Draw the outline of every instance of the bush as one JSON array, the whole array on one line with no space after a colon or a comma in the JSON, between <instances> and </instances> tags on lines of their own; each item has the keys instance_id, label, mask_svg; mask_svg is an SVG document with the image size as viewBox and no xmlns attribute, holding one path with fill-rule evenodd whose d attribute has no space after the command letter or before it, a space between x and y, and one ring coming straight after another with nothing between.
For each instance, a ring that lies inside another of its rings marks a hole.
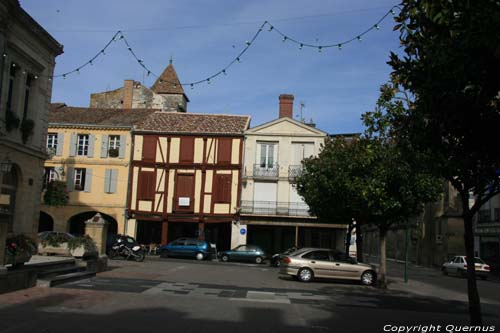
<instances>
[{"instance_id":1,"label":"bush","mask_svg":"<svg viewBox=\"0 0 500 333\"><path fill-rule=\"evenodd\" d=\"M50 182L47 186L46 191L44 195L44 204L51 206L63 206L67 205L69 199L69 195L66 186L65 182L56 180Z\"/></svg>"}]
</instances>

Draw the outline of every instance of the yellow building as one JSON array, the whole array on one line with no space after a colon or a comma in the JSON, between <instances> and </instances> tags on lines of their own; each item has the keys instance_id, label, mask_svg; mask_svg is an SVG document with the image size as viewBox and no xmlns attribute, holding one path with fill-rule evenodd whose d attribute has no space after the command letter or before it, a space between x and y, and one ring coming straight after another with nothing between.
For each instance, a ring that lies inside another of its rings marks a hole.
<instances>
[{"instance_id":1,"label":"yellow building","mask_svg":"<svg viewBox=\"0 0 500 333\"><path fill-rule=\"evenodd\" d=\"M58 207L42 204L40 214L39 231L53 230L69 232L76 235L84 233L85 226L84 222L98 212L109 222L109 233L125 233L127 190L132 142L130 133L133 125L155 111L150 109L100 109L69 107L64 104L52 104L47 137L47 150L52 157L45 162L45 184L55 180L65 181L69 196L68 205Z\"/></svg>"},{"instance_id":2,"label":"yellow building","mask_svg":"<svg viewBox=\"0 0 500 333\"><path fill-rule=\"evenodd\" d=\"M250 116L175 113L157 112L135 127L132 177L130 201L130 218L127 228L130 234L137 234L138 241L142 243L166 243L180 237L195 237L215 243L218 249L226 249L230 247L231 235L236 226L241 189L241 176L244 133L250 122Z\"/></svg>"}]
</instances>

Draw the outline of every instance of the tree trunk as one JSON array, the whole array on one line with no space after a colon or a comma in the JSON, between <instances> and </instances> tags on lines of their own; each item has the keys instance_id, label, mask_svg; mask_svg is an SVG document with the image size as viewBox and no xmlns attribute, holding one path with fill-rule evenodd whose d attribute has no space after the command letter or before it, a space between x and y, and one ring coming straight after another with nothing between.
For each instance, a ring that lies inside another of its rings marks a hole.
<instances>
[{"instance_id":1,"label":"tree trunk","mask_svg":"<svg viewBox=\"0 0 500 333\"><path fill-rule=\"evenodd\" d=\"M362 263L363 261L364 263L363 256L363 237L360 223L358 222L356 226L356 241L357 257L357 261Z\"/></svg>"},{"instance_id":2,"label":"tree trunk","mask_svg":"<svg viewBox=\"0 0 500 333\"><path fill-rule=\"evenodd\" d=\"M474 247L474 241L472 220L472 216L469 212L469 214L463 214L464 222L464 236L466 253L467 269L467 279L469 308L469 312L471 323L471 325L482 325L482 317L481 310L480 299L477 287L475 272Z\"/></svg>"},{"instance_id":3,"label":"tree trunk","mask_svg":"<svg viewBox=\"0 0 500 333\"><path fill-rule=\"evenodd\" d=\"M378 287L382 289L386 289L387 287L387 282L386 275L387 271L386 260L386 242L387 230L383 227L379 227L379 234L380 256L380 262L378 280Z\"/></svg>"}]
</instances>

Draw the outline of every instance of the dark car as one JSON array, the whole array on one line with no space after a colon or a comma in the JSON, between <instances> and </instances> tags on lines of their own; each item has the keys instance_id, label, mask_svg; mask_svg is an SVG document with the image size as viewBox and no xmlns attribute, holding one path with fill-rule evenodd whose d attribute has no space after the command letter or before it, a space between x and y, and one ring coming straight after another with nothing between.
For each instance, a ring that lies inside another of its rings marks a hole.
<instances>
[{"instance_id":1,"label":"dark car","mask_svg":"<svg viewBox=\"0 0 500 333\"><path fill-rule=\"evenodd\" d=\"M160 257L166 258L167 257L188 257L195 258L198 260L202 260L211 257L212 253L211 251L212 247L207 241L201 240L194 238L179 238L165 245L160 246L158 250Z\"/></svg>"},{"instance_id":2,"label":"dark car","mask_svg":"<svg viewBox=\"0 0 500 333\"><path fill-rule=\"evenodd\" d=\"M281 260L286 256L300 249L301 248L297 247L294 246L290 248L281 253L277 253L273 255L272 256L270 259L270 266L272 266L279 267L281 263Z\"/></svg>"},{"instance_id":3,"label":"dark car","mask_svg":"<svg viewBox=\"0 0 500 333\"><path fill-rule=\"evenodd\" d=\"M223 251L220 254L221 260L225 262L230 261L252 261L258 264L262 263L266 259L266 255L264 251L257 246L251 245L241 245L231 250Z\"/></svg>"}]
</instances>

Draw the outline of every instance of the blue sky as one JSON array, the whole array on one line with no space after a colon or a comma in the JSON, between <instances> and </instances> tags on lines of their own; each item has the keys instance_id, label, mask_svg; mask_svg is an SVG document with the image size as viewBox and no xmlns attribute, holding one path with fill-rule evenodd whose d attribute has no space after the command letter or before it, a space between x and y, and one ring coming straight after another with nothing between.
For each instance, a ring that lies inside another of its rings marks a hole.
<instances>
[{"instance_id":1,"label":"blue sky","mask_svg":"<svg viewBox=\"0 0 500 333\"><path fill-rule=\"evenodd\" d=\"M333 44L356 36L374 24L397 2L389 0L353 0L307 1L300 0L260 1L130 0L21 0L21 6L64 46L65 53L57 58L56 74L70 71L92 58L120 28L136 53L153 72L160 74L167 65L171 56L181 82L190 82L204 79L221 69L232 60L252 37L262 22L267 20L290 37L310 44ZM229 68L226 75L213 79L211 83L183 88L191 101L188 106L188 112L204 113L251 114L253 127L278 117L278 95L286 93L295 95L294 111L298 117L301 101L305 104L303 115L308 121L311 117L319 128L330 133L346 133L362 131L361 114L374 108L380 85L387 81L391 68L386 64L390 51L400 52L398 33L392 31L393 21L390 15L377 29L341 49L325 49L320 53L314 49L299 49L297 45L283 41L277 33L264 30L238 64ZM78 74L54 80L52 101L75 106L88 106L90 94L122 87L124 79L135 79L150 87L156 77L146 75L121 42L115 42L105 54Z\"/></svg>"}]
</instances>

